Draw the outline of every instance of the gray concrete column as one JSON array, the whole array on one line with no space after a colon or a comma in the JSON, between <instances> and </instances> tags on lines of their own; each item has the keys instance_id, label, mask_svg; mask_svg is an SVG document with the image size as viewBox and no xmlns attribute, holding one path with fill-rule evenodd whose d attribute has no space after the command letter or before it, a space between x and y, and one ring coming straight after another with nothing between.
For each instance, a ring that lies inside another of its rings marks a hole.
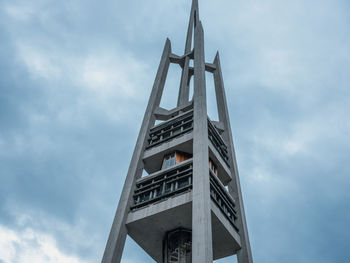
<instances>
[{"instance_id":1,"label":"gray concrete column","mask_svg":"<svg viewBox=\"0 0 350 263\"><path fill-rule=\"evenodd\" d=\"M195 28L194 41L194 128L193 132L194 136L193 143L193 184L192 223L192 263L211 263L213 259L211 217L210 181L209 177L208 152L208 129L207 116L206 93L205 65L204 46L204 32L200 21Z\"/></svg>"},{"instance_id":2,"label":"gray concrete column","mask_svg":"<svg viewBox=\"0 0 350 263\"><path fill-rule=\"evenodd\" d=\"M187 55L184 59L184 63L182 71L180 86L177 105L178 107L183 105L187 103L189 100L189 90L190 88L188 84L189 82L189 65L190 59ZM194 26L199 20L199 15L198 0L193 0L192 3L191 11L189 21L187 34L184 53L185 55L190 53L191 51L192 46L193 30Z\"/></svg>"},{"instance_id":3,"label":"gray concrete column","mask_svg":"<svg viewBox=\"0 0 350 263\"><path fill-rule=\"evenodd\" d=\"M179 91L177 106L179 107L185 104L189 101L189 87L188 83L189 71L189 63L190 59L187 55L184 59L184 65L182 71L180 86Z\"/></svg>"},{"instance_id":4,"label":"gray concrete column","mask_svg":"<svg viewBox=\"0 0 350 263\"><path fill-rule=\"evenodd\" d=\"M224 127L224 132L222 135L224 139L228 146L229 155L231 156L230 161L230 168L233 178L233 179L228 185L230 193L236 201L236 205L238 214L237 225L239 229L239 235L240 233L242 247L239 251L237 255L238 263L251 263L253 262L246 220L241 189L237 165L231 129L228 110L226 97L220 63L219 53L217 53L214 62L216 69L213 74L214 74L214 79L216 95L218 113L219 121L223 123Z\"/></svg>"},{"instance_id":5,"label":"gray concrete column","mask_svg":"<svg viewBox=\"0 0 350 263\"><path fill-rule=\"evenodd\" d=\"M142 156L146 145L149 129L155 124L154 110L159 106L163 91L166 78L170 63L169 56L171 53L171 44L169 39L167 39L155 80L147 107L142 123L133 154L119 202L112 226L103 257L102 263L119 263L121 259L127 234L127 230L125 224L133 199L133 194L136 180L142 176L143 167Z\"/></svg>"}]
</instances>

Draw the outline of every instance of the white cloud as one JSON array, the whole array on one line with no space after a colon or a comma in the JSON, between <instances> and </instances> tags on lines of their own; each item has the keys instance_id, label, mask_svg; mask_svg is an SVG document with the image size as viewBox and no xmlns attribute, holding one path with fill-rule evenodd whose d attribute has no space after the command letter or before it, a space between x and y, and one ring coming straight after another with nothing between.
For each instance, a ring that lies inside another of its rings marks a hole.
<instances>
[{"instance_id":1,"label":"white cloud","mask_svg":"<svg viewBox=\"0 0 350 263\"><path fill-rule=\"evenodd\" d=\"M275 197L282 196L295 192L298 187L298 183L295 178L287 177L280 174L276 174L269 166L261 162L255 164L255 166L251 169L247 175L248 183L257 190L254 191L264 194L262 198L265 201L276 201Z\"/></svg>"},{"instance_id":2,"label":"white cloud","mask_svg":"<svg viewBox=\"0 0 350 263\"><path fill-rule=\"evenodd\" d=\"M7 17L11 20L15 22L22 23L27 23L32 20L37 20L43 23L47 23L51 18L55 10L49 8L54 1L40 0L24 1L26 0L14 0L3 4L0 8L4 10Z\"/></svg>"},{"instance_id":3,"label":"white cloud","mask_svg":"<svg viewBox=\"0 0 350 263\"><path fill-rule=\"evenodd\" d=\"M124 260L123 258L121 262L124 263L138 263L138 261L128 258L125 258Z\"/></svg>"},{"instance_id":4,"label":"white cloud","mask_svg":"<svg viewBox=\"0 0 350 263\"><path fill-rule=\"evenodd\" d=\"M63 259L67 258L68 261L53 260L45 262L53 262L84 263L97 262L101 256L99 252L104 245L105 239L101 240L100 232L95 231L91 231L92 225L90 221L91 217L86 214L69 223L40 209L34 209L30 207L20 205L19 203L9 200L6 204L6 209L13 219L13 225L16 227L10 228L0 223L0 263L2 258L2 248L6 247L16 247L15 253L9 254L13 259L12 263L18 263L29 262L38 263L46 261L21 261L20 258L29 253L28 250L33 250L36 256L54 258L60 257ZM7 236L12 237L16 238L7 238Z\"/></svg>"},{"instance_id":5,"label":"white cloud","mask_svg":"<svg viewBox=\"0 0 350 263\"><path fill-rule=\"evenodd\" d=\"M29 19L33 16L34 12L33 8L31 6L15 5L11 4L4 7L4 9L7 15L13 19L23 21L25 21Z\"/></svg>"},{"instance_id":6,"label":"white cloud","mask_svg":"<svg viewBox=\"0 0 350 263\"><path fill-rule=\"evenodd\" d=\"M346 71L349 60L346 20L339 22L343 14L347 18L347 7L341 12L333 7L340 6L340 1L323 1L315 5L314 1L279 2L274 0L260 1L249 0L245 1L221 1L225 9L210 1L200 2L200 12L205 28L207 58L210 62L218 47L222 56L222 64L227 91L233 90L232 94L245 90L244 96L234 96L231 102L249 100L258 98L261 103L270 103L267 116L262 115L259 108L252 105L251 113L261 117L260 121L248 123L251 133L233 110L230 115L238 118L233 125L243 127L237 139L246 137L248 144L237 156L248 155L241 182L249 184L243 191L249 196L258 196L257 200L269 201L285 205L280 199L284 196L299 196L298 186L305 182L299 178L305 178L318 171L299 171L298 175L289 173L290 163L294 168L304 164L299 159L306 161L318 159L317 167L324 168L332 154L336 160L340 143L349 145L349 137L348 103L339 104L340 97L348 97L346 92L336 94L349 83ZM135 130L139 128L135 116L141 116L151 87L160 54L163 37L170 36L175 53L180 54L183 47L190 2L186 1L151 1L144 5L131 1L123 3L107 1L104 5L74 1L77 8L74 13L63 3L50 0L13 0L0 5L6 6L4 19L0 22L11 37L11 46L17 48L18 60L33 79L30 87L44 87L44 102L39 107L33 106L25 110L30 126L8 138L0 138L0 154L8 154L12 152L14 157L33 152L51 153L54 145L67 144L69 148L82 147L90 143L85 139L76 144L71 144L71 140L57 141L53 134L59 134L59 140L71 134L80 134L85 127L100 127L95 118L105 118L113 124L128 123ZM64 251L95 251L99 260L106 240L99 230L91 238L92 228L101 225L109 229L109 223L81 216L86 207L105 205L103 194L101 200L84 201L75 216L91 222L87 223L74 218L73 223L66 224L50 218L43 221L41 215L32 215L33 219L21 218L19 225L26 230L19 231L3 228L0 233L0 255L20 262L51 262L46 259L41 261L41 256L58 254L63 257L55 262L63 262L68 255L58 248L67 243ZM294 100L286 100L293 113L287 111L273 100L264 100L271 94L281 96L295 96ZM124 263L147 262L134 259L134 250L125 255ZM257 207L249 206L252 212L260 209L265 214L270 212L267 205ZM102 177L86 176L87 182L95 181L104 185ZM85 156L76 156L63 167L70 167ZM111 165L105 160L96 158L96 167ZM122 167L127 162L128 154L120 155ZM149 61L142 61L133 51L142 53ZM120 149L126 149L129 142L120 140ZM114 16L108 16L100 6L106 6ZM269 90L256 93L257 89L246 89L258 86ZM329 100L336 97L338 105L329 106ZM126 128L117 125L109 128L121 131ZM149 69L147 65L152 56L155 62ZM45 247L41 240L48 240L49 248ZM31 259L20 261L20 255ZM30 208L32 201L28 200L25 204ZM57 213L67 208L57 207ZM37 104L41 96L32 100ZM35 168L28 167L32 173Z\"/></svg>"},{"instance_id":7,"label":"white cloud","mask_svg":"<svg viewBox=\"0 0 350 263\"><path fill-rule=\"evenodd\" d=\"M298 68L295 62L294 56L290 50L279 49L273 48L265 48L263 51L259 52L259 70L261 78L259 82L264 86L269 88L276 89L284 89L284 91L292 91L296 88L293 84L293 80L292 76L296 74L296 69Z\"/></svg>"},{"instance_id":8,"label":"white cloud","mask_svg":"<svg viewBox=\"0 0 350 263\"><path fill-rule=\"evenodd\" d=\"M65 254L58 248L54 237L44 233L41 233L30 228L27 228L23 230L14 230L0 225L0 259L4 263L14 263L16 262L21 263L25 262L46 263L84 263L84 261L75 256Z\"/></svg>"},{"instance_id":9,"label":"white cloud","mask_svg":"<svg viewBox=\"0 0 350 263\"><path fill-rule=\"evenodd\" d=\"M140 105L138 102L142 101L150 89L152 81L150 70L143 61L137 59L131 54L118 49L112 50L108 48L104 49L95 49L77 54L73 54L67 51L55 46L52 51L47 48L37 47L30 43L18 39L16 42L18 60L36 81L43 82L49 91L48 104L54 108L61 110L57 114L57 119L66 122L71 122L73 117L80 116L78 120L74 118L74 122L83 124L87 115L83 113L92 109L103 111L106 117L114 121L119 121L129 114L133 114L135 107L130 108L130 105ZM65 98L68 94L72 94L69 98L75 103L68 104ZM61 100L62 97L67 107L62 107ZM144 83L148 83L147 88Z\"/></svg>"},{"instance_id":10,"label":"white cloud","mask_svg":"<svg viewBox=\"0 0 350 263\"><path fill-rule=\"evenodd\" d=\"M58 62L58 58L52 55L48 54L44 51L30 45L18 44L17 49L19 60L24 64L31 75L35 78L42 78L46 79L51 80L55 79L61 76L62 72L61 66Z\"/></svg>"},{"instance_id":11,"label":"white cloud","mask_svg":"<svg viewBox=\"0 0 350 263\"><path fill-rule=\"evenodd\" d=\"M120 52L116 53L113 51L102 51L87 56L81 59L81 64L76 67L78 73L76 76L76 81L82 86L86 87L102 98L107 98L111 96L134 97L142 93L142 79L145 79L145 72L147 69L143 63L135 59L131 56L122 56ZM133 76L138 76L138 78L134 78Z\"/></svg>"}]
</instances>

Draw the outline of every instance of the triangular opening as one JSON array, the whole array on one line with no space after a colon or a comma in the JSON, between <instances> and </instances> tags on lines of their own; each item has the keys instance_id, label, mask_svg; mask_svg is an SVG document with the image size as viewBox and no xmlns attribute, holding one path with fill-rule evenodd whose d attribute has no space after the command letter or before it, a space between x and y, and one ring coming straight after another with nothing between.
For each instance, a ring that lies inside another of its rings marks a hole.
<instances>
[{"instance_id":1,"label":"triangular opening","mask_svg":"<svg viewBox=\"0 0 350 263\"><path fill-rule=\"evenodd\" d=\"M191 52L194 48L194 27L192 31L191 42L191 46L189 52Z\"/></svg>"},{"instance_id":2,"label":"triangular opening","mask_svg":"<svg viewBox=\"0 0 350 263\"><path fill-rule=\"evenodd\" d=\"M233 255L233 256L226 257L218 260L216 260L212 263L237 263L237 256Z\"/></svg>"},{"instance_id":3,"label":"triangular opening","mask_svg":"<svg viewBox=\"0 0 350 263\"><path fill-rule=\"evenodd\" d=\"M170 110L176 107L177 105L177 101L179 88L179 84L181 79L181 68L180 66L176 64L170 63L170 64L162 96L160 106L161 107L165 109Z\"/></svg>"},{"instance_id":4,"label":"triangular opening","mask_svg":"<svg viewBox=\"0 0 350 263\"><path fill-rule=\"evenodd\" d=\"M128 236L127 237L121 262L154 262L154 260L137 244L133 239Z\"/></svg>"},{"instance_id":5,"label":"triangular opening","mask_svg":"<svg viewBox=\"0 0 350 263\"><path fill-rule=\"evenodd\" d=\"M206 75L206 79L207 103L207 110L209 118L213 121L217 121L219 120L218 115L217 105L215 87L214 78L212 73L210 73L206 72L205 77Z\"/></svg>"},{"instance_id":6,"label":"triangular opening","mask_svg":"<svg viewBox=\"0 0 350 263\"><path fill-rule=\"evenodd\" d=\"M189 99L190 101L193 100L194 86L194 80L193 76L190 77L189 86Z\"/></svg>"}]
</instances>

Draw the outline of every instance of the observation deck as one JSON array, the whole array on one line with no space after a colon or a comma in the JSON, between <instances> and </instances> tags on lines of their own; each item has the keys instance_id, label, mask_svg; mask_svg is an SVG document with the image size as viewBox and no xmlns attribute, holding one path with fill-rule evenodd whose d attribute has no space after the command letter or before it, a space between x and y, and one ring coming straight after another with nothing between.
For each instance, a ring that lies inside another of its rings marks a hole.
<instances>
[{"instance_id":1,"label":"observation deck","mask_svg":"<svg viewBox=\"0 0 350 263\"><path fill-rule=\"evenodd\" d=\"M143 158L145 170L150 174L154 173L160 169L159 164L162 160L163 156L175 150L177 150L193 154L193 110L191 109L178 115L151 128L149 132L149 137ZM209 157L218 164L218 174L219 178L224 185L226 185L231 181L232 177L229 167L229 162L228 147L215 126L209 118L208 119Z\"/></svg>"},{"instance_id":2,"label":"observation deck","mask_svg":"<svg viewBox=\"0 0 350 263\"><path fill-rule=\"evenodd\" d=\"M162 262L162 250L164 233L180 227L192 229L192 193L193 171L193 158L188 159L166 169L161 169L161 163L165 155L175 151L181 151L193 155L193 109L184 112L180 112L175 116L157 125L150 129L145 152L143 157L144 169L150 174L137 180L133 196L133 201L126 223L129 235L157 262ZM209 168L210 186L212 231L214 260L235 254L241 248L239 230L236 224L237 214L235 201L228 192L225 186L231 179L227 146L214 124L208 119L208 146L209 158L217 164L217 175Z\"/></svg>"},{"instance_id":3,"label":"observation deck","mask_svg":"<svg viewBox=\"0 0 350 263\"><path fill-rule=\"evenodd\" d=\"M179 227L191 229L192 223L192 158L175 166L144 177L137 181L134 193L134 201L127 219L127 226L129 234L155 261L161 262L162 254L163 234ZM240 247L240 239L235 221L237 217L235 207L234 201L216 175L210 172L210 177L211 211L214 256L214 260L229 256L237 252Z\"/></svg>"}]
</instances>

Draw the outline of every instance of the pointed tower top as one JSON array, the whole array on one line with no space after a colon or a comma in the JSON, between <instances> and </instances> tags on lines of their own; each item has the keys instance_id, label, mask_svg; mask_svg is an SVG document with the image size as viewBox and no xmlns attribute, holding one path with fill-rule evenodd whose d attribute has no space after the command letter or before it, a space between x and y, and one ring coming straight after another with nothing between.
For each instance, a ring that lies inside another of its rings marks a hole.
<instances>
[{"instance_id":1,"label":"pointed tower top","mask_svg":"<svg viewBox=\"0 0 350 263\"><path fill-rule=\"evenodd\" d=\"M199 21L199 13L198 0L192 0L192 4L191 11L190 15L188 28L186 41L185 48L185 54L191 51L191 47L193 34L193 29L197 24Z\"/></svg>"}]
</instances>

